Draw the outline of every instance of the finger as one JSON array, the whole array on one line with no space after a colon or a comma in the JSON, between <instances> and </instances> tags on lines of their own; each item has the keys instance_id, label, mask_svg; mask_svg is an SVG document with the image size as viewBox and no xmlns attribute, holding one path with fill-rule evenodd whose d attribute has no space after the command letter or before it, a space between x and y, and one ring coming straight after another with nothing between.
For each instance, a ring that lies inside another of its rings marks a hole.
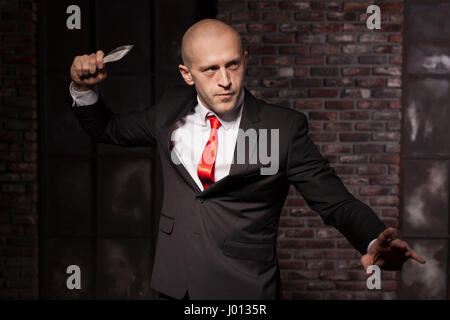
<instances>
[{"instance_id":1,"label":"finger","mask_svg":"<svg viewBox=\"0 0 450 320\"><path fill-rule=\"evenodd\" d=\"M370 272L369 274L368 271L367 272L369 266L373 264L373 257L371 255L367 254L361 257L361 263L365 271L367 276L370 276Z\"/></svg>"},{"instance_id":2,"label":"finger","mask_svg":"<svg viewBox=\"0 0 450 320\"><path fill-rule=\"evenodd\" d=\"M104 52L102 50L98 50L96 54L96 58L97 66L98 69L103 69L103 64Z\"/></svg>"},{"instance_id":3,"label":"finger","mask_svg":"<svg viewBox=\"0 0 450 320\"><path fill-rule=\"evenodd\" d=\"M82 65L79 59L75 59L74 64L74 66L75 72L79 79L80 78L83 76L82 68Z\"/></svg>"},{"instance_id":4,"label":"finger","mask_svg":"<svg viewBox=\"0 0 450 320\"><path fill-rule=\"evenodd\" d=\"M391 241L389 245L394 249L400 250L407 251L410 249L407 243L398 239L394 239L396 240Z\"/></svg>"},{"instance_id":5,"label":"finger","mask_svg":"<svg viewBox=\"0 0 450 320\"><path fill-rule=\"evenodd\" d=\"M84 76L88 76L89 74L89 56L85 55L83 57L82 55L81 61L82 75Z\"/></svg>"},{"instance_id":6,"label":"finger","mask_svg":"<svg viewBox=\"0 0 450 320\"><path fill-rule=\"evenodd\" d=\"M105 69L101 69L101 71L100 69L97 75L97 79L102 80L104 80L107 76L108 75Z\"/></svg>"},{"instance_id":7,"label":"finger","mask_svg":"<svg viewBox=\"0 0 450 320\"><path fill-rule=\"evenodd\" d=\"M97 70L97 65L96 54L91 54L89 57L89 70L90 74L95 74Z\"/></svg>"},{"instance_id":8,"label":"finger","mask_svg":"<svg viewBox=\"0 0 450 320\"><path fill-rule=\"evenodd\" d=\"M418 254L414 251L410 249L407 254L408 254L408 256L422 264L425 264L426 263L425 259Z\"/></svg>"},{"instance_id":9,"label":"finger","mask_svg":"<svg viewBox=\"0 0 450 320\"><path fill-rule=\"evenodd\" d=\"M384 246L388 245L392 240L396 238L397 234L397 233L396 229L390 227L386 229L378 236L377 241L380 244L378 245Z\"/></svg>"}]
</instances>

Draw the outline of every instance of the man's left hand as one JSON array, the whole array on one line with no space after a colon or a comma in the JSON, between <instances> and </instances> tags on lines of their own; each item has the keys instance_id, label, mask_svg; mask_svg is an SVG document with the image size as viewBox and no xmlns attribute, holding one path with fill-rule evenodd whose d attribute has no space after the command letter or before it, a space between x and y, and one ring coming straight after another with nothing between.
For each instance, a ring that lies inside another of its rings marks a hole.
<instances>
[{"instance_id":1,"label":"man's left hand","mask_svg":"<svg viewBox=\"0 0 450 320\"><path fill-rule=\"evenodd\" d=\"M361 262L367 274L367 268L371 265L377 265L382 269L400 269L401 265L407 260L411 258L422 264L425 264L425 260L409 247L407 243L397 238L397 231L393 228L388 228L379 235L377 239L370 247L368 252L361 257Z\"/></svg>"}]
</instances>

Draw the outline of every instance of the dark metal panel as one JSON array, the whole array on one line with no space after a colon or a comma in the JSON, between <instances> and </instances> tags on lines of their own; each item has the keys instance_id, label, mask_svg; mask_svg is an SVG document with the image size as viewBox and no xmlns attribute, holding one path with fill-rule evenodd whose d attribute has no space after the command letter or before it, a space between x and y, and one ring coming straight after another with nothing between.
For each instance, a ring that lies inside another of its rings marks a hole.
<instances>
[{"instance_id":1,"label":"dark metal panel","mask_svg":"<svg viewBox=\"0 0 450 320\"><path fill-rule=\"evenodd\" d=\"M448 232L448 204L449 184L448 180L449 174L449 168L448 161L428 160L405 160L403 164L405 173L404 179L403 196L404 206L402 224L402 228L404 235L425 236L446 236Z\"/></svg>"},{"instance_id":2,"label":"dark metal panel","mask_svg":"<svg viewBox=\"0 0 450 320\"><path fill-rule=\"evenodd\" d=\"M48 152L78 154L89 153L91 149L91 139L82 129L78 121L70 109L65 99L69 94L70 77L68 76L48 76L45 85L50 94L48 96L47 102L41 106L45 111L46 137Z\"/></svg>"},{"instance_id":3,"label":"dark metal panel","mask_svg":"<svg viewBox=\"0 0 450 320\"><path fill-rule=\"evenodd\" d=\"M426 39L428 41L450 40L450 33L447 31L450 30L450 21L448 18L450 15L450 3L445 3L441 2L435 3L416 3L408 1L406 4L409 8L406 12L406 20L411 22L405 30L407 39L413 41Z\"/></svg>"},{"instance_id":4,"label":"dark metal panel","mask_svg":"<svg viewBox=\"0 0 450 320\"><path fill-rule=\"evenodd\" d=\"M408 56L407 60L407 71L411 74L425 74L446 75L450 75L450 46L441 46L430 44L416 44L407 51Z\"/></svg>"},{"instance_id":5,"label":"dark metal panel","mask_svg":"<svg viewBox=\"0 0 450 320\"><path fill-rule=\"evenodd\" d=\"M96 0L96 7L98 49L102 50L106 53L119 46L127 44L131 44L135 46L126 57L120 61L106 65L108 71L112 74L141 74L148 75L151 71L151 55L149 37L151 19L150 6L152 1L130 0Z\"/></svg>"},{"instance_id":6,"label":"dark metal panel","mask_svg":"<svg viewBox=\"0 0 450 320\"><path fill-rule=\"evenodd\" d=\"M424 265L410 261L406 262L403 267L401 272L400 287L400 299L447 299L447 240L432 240L426 239L414 240L410 239L408 242L411 248L417 252L427 261Z\"/></svg>"},{"instance_id":7,"label":"dark metal panel","mask_svg":"<svg viewBox=\"0 0 450 320\"><path fill-rule=\"evenodd\" d=\"M104 157L99 160L98 175L99 187L98 194L99 198L101 234L103 236L146 236L150 235L150 217L152 216L151 204L153 200L153 195L155 191L151 185L152 177L152 160L148 158L135 159L114 157Z\"/></svg>"},{"instance_id":8,"label":"dark metal panel","mask_svg":"<svg viewBox=\"0 0 450 320\"><path fill-rule=\"evenodd\" d=\"M450 80L444 79L430 79L409 79L407 89L404 90L407 97L407 102L404 106L404 120L403 133L404 153L408 155L415 154L423 154L434 155L443 154L450 155L450 144L441 142L447 141L450 134L450 127L447 120L450 119Z\"/></svg>"},{"instance_id":9,"label":"dark metal panel","mask_svg":"<svg viewBox=\"0 0 450 320\"><path fill-rule=\"evenodd\" d=\"M100 246L100 263L99 267L101 271L99 279L99 286L100 290L99 295L99 299L149 299L151 295L150 288L151 265L150 262L150 242L146 239L102 239Z\"/></svg>"},{"instance_id":10,"label":"dark metal panel","mask_svg":"<svg viewBox=\"0 0 450 320\"><path fill-rule=\"evenodd\" d=\"M90 1L86 0L75 1L65 0L47 1L45 8L46 12L45 32L47 38L46 47L48 61L46 67L48 72L53 73L57 73L68 74L74 57L77 55L83 54L90 51L90 37L89 39L91 14L90 7ZM79 5L81 12L81 30L69 30L66 25L66 21L69 16L66 12L67 8L74 4Z\"/></svg>"},{"instance_id":11,"label":"dark metal panel","mask_svg":"<svg viewBox=\"0 0 450 320\"><path fill-rule=\"evenodd\" d=\"M48 223L50 236L65 235L92 235L94 228L93 196L93 192L91 158L87 157L79 157L75 158L71 157L54 156L49 158L48 179L49 183L48 198L49 202Z\"/></svg>"},{"instance_id":12,"label":"dark metal panel","mask_svg":"<svg viewBox=\"0 0 450 320\"><path fill-rule=\"evenodd\" d=\"M67 239L53 239L49 238L47 247L49 260L48 267L45 271L48 275L49 283L49 293L48 298L53 299L91 299L95 297L94 292L95 285L94 268L94 248L92 240L79 238ZM81 271L81 290L74 289L68 290L66 282L70 274L67 274L67 268L71 265L78 265Z\"/></svg>"}]
</instances>

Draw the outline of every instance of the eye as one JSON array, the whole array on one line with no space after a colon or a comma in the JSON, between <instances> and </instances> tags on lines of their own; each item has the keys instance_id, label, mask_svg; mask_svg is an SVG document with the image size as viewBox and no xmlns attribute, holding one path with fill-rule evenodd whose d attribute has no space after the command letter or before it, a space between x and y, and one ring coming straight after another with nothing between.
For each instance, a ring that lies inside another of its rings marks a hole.
<instances>
[{"instance_id":1,"label":"eye","mask_svg":"<svg viewBox=\"0 0 450 320\"><path fill-rule=\"evenodd\" d=\"M212 67L208 67L210 68L206 68L204 71L208 73L210 73L214 72L216 68Z\"/></svg>"},{"instance_id":2,"label":"eye","mask_svg":"<svg viewBox=\"0 0 450 320\"><path fill-rule=\"evenodd\" d=\"M229 67L230 69L234 70L239 68L239 64L238 62L234 62L230 64Z\"/></svg>"}]
</instances>

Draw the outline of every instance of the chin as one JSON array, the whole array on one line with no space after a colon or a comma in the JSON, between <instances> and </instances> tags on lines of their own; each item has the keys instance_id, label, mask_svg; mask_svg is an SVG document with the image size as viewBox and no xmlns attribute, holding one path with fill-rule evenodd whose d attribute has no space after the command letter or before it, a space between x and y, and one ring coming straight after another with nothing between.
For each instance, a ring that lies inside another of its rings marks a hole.
<instances>
[{"instance_id":1,"label":"chin","mask_svg":"<svg viewBox=\"0 0 450 320\"><path fill-rule=\"evenodd\" d=\"M224 104L219 106L217 109L217 113L222 114L229 112L234 108L234 103L227 103L229 104Z\"/></svg>"}]
</instances>

